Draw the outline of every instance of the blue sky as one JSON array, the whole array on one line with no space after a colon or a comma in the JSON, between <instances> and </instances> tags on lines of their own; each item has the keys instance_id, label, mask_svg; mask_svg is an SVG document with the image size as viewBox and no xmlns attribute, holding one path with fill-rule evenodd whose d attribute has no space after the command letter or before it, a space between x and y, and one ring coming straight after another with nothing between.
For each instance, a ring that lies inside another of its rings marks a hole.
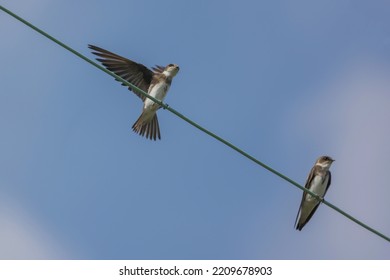
<instances>
[{"instance_id":1,"label":"blue sky","mask_svg":"<svg viewBox=\"0 0 390 280\"><path fill-rule=\"evenodd\" d=\"M293 228L301 196L299 190L164 110L158 112L162 141L152 142L133 133L130 128L140 114L142 105L136 96L111 77L60 47L1 11L0 16L1 45L0 143L0 258L7 259L390 259L389 243L356 225L323 204L301 233ZM1 1L4 6L90 58L94 58L86 45L94 44L149 66L177 63L181 68L165 101L178 111L238 146L260 160L302 184L318 156L326 154L336 159L332 167L333 180L326 199L385 234L390 235L390 188L386 180L389 167L390 69L390 4L386 1L223 1L153 1L72 1L19 1Z\"/></svg>"}]
</instances>

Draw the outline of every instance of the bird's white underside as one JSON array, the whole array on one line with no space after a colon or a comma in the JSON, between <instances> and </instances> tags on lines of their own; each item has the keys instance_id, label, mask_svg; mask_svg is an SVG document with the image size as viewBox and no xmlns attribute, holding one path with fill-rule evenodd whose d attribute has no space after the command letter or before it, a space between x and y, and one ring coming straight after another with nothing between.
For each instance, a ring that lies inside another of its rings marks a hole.
<instances>
[{"instance_id":1,"label":"bird's white underside","mask_svg":"<svg viewBox=\"0 0 390 280\"><path fill-rule=\"evenodd\" d=\"M163 101L168 91L170 86L166 83L163 80L162 82L155 84L149 91L149 95L161 101ZM159 105L153 102L151 99L147 98L146 99L144 103L144 109L147 110L157 110L159 107Z\"/></svg>"},{"instance_id":2,"label":"bird's white underside","mask_svg":"<svg viewBox=\"0 0 390 280\"><path fill-rule=\"evenodd\" d=\"M302 221L306 220L307 218L315 207L316 207L319 202L316 198L308 194L307 194L305 198L304 205L302 205L299 220ZM315 176L309 188L309 190L317 194L321 197L325 196L326 187L328 183L329 177L328 177L322 182L322 177L320 176Z\"/></svg>"}]
</instances>

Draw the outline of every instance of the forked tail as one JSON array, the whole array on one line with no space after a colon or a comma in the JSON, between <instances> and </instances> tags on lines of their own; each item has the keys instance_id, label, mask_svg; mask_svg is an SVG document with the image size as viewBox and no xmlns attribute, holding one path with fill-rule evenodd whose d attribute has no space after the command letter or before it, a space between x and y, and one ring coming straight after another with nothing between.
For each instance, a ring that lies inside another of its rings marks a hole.
<instances>
[{"instance_id":1,"label":"forked tail","mask_svg":"<svg viewBox=\"0 0 390 280\"><path fill-rule=\"evenodd\" d=\"M151 119L143 112L136 122L134 124L132 127L133 131L137 133L142 136L144 136L150 140L154 140L161 139L160 131L158 121L157 114L155 113L153 117Z\"/></svg>"}]
</instances>

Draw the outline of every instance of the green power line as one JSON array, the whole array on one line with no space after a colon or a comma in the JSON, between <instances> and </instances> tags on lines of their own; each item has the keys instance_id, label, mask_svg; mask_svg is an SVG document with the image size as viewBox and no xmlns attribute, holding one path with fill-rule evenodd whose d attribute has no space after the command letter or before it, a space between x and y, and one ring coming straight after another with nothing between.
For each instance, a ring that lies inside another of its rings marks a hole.
<instances>
[{"instance_id":1,"label":"green power line","mask_svg":"<svg viewBox=\"0 0 390 280\"><path fill-rule=\"evenodd\" d=\"M163 108L169 111L190 124L234 150L242 155L252 161L298 188L305 192L306 192L315 197L321 202L333 209L352 221L389 242L390 242L390 238L365 224L329 202L328 202L316 194L305 188L285 175L270 167L244 151L226 140L201 126L161 101L149 95L142 90L98 64L66 45L30 23L7 9L0 5L0 9L36 31L82 59L115 78L117 80L130 87L161 106Z\"/></svg>"}]
</instances>

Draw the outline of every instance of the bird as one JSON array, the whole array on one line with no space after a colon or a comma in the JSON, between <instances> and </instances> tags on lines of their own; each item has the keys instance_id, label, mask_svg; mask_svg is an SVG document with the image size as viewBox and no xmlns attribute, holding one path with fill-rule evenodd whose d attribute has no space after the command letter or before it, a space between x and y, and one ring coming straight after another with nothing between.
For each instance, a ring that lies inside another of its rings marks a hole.
<instances>
[{"instance_id":1,"label":"bird","mask_svg":"<svg viewBox=\"0 0 390 280\"><path fill-rule=\"evenodd\" d=\"M328 156L322 156L317 159L315 164L311 170L306 181L305 188L311 191L316 194L323 199L331 183L331 173L329 170L330 167L335 160ZM304 191L302 198L295 222L295 229L301 231L303 228L310 220L317 209L320 203L320 201L315 197Z\"/></svg>"},{"instance_id":2,"label":"bird","mask_svg":"<svg viewBox=\"0 0 390 280\"><path fill-rule=\"evenodd\" d=\"M92 50L92 54L96 55L99 62L101 62L104 67L155 98L158 100L163 101L171 85L172 80L176 75L180 69L177 64L169 64L165 67L157 65L151 69L141 64L113 53L102 48L89 44L88 47ZM132 127L133 131L148 139L153 140L161 139L161 135L157 116L156 112L161 106L143 95L139 90L128 87L129 90L134 92L143 102L143 109L140 116ZM126 84L122 83L122 85L127 86Z\"/></svg>"}]
</instances>

